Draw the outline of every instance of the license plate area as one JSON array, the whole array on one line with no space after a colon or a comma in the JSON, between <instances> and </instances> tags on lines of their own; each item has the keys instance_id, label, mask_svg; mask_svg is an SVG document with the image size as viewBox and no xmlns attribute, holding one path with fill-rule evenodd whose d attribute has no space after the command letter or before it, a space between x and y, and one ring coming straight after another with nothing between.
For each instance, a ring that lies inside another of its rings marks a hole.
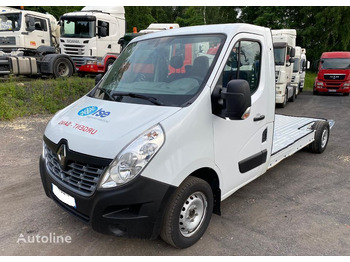
<instances>
[{"instance_id":1,"label":"license plate area","mask_svg":"<svg viewBox=\"0 0 350 262\"><path fill-rule=\"evenodd\" d=\"M52 191L55 196L62 202L72 207L76 208L76 205L75 198L66 193L57 187L56 185L52 184Z\"/></svg>"}]
</instances>

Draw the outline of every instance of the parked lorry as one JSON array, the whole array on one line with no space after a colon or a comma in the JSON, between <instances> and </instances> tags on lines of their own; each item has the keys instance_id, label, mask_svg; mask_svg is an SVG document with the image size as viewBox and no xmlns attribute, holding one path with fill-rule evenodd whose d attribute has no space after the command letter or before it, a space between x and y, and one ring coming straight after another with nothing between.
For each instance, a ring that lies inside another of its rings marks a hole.
<instances>
[{"instance_id":1,"label":"parked lorry","mask_svg":"<svg viewBox=\"0 0 350 262\"><path fill-rule=\"evenodd\" d=\"M165 30L179 28L179 25L175 23L161 23L163 24L157 23L152 23L146 29L140 30L138 33L136 27L133 28L133 32L131 33L127 33L122 37L120 38L118 42L121 46L122 49L126 47L126 46L130 41L138 36L140 36L149 33L157 32Z\"/></svg>"},{"instance_id":2,"label":"parked lorry","mask_svg":"<svg viewBox=\"0 0 350 262\"><path fill-rule=\"evenodd\" d=\"M324 52L321 56L318 69L318 73L314 83L313 92L314 96L320 93L341 93L345 96L348 96L350 91L350 52Z\"/></svg>"},{"instance_id":3,"label":"parked lorry","mask_svg":"<svg viewBox=\"0 0 350 262\"><path fill-rule=\"evenodd\" d=\"M1 8L0 17L0 75L5 76L10 74L31 76L40 75L52 75L55 77L70 77L74 72L74 65L69 56L58 53L59 27L55 18L49 14L43 14L38 12L5 8Z\"/></svg>"},{"instance_id":4,"label":"parked lorry","mask_svg":"<svg viewBox=\"0 0 350 262\"><path fill-rule=\"evenodd\" d=\"M316 153L323 153L329 141L330 128L335 122L316 118L275 115L275 67L271 29L247 24L223 24L180 28L141 36L132 40L107 73L91 92L56 114L47 125L43 141L43 150L40 160L40 174L46 194L64 209L86 223L99 232L120 236L155 238L159 235L168 243L178 248L186 248L198 241L205 232L213 213L221 214L221 202L240 188L258 177L287 157L305 147ZM188 58L187 70L179 70ZM215 43L218 52L208 52ZM177 69L170 73L169 66Z\"/></svg>"},{"instance_id":5,"label":"parked lorry","mask_svg":"<svg viewBox=\"0 0 350 262\"><path fill-rule=\"evenodd\" d=\"M296 96L303 90L305 81L305 71L310 68L310 63L306 58L306 49L298 46L295 49L295 54L293 66L292 83L291 83L294 88L295 88L296 92Z\"/></svg>"},{"instance_id":6,"label":"parked lorry","mask_svg":"<svg viewBox=\"0 0 350 262\"><path fill-rule=\"evenodd\" d=\"M272 30L273 41L275 62L276 68L275 74L276 84L276 104L280 107L286 107L287 101L294 102L296 95L296 88L292 84L292 75L294 59L296 42L296 29L281 29L279 30Z\"/></svg>"},{"instance_id":7,"label":"parked lorry","mask_svg":"<svg viewBox=\"0 0 350 262\"><path fill-rule=\"evenodd\" d=\"M86 6L80 11L67 13L60 17L61 26L61 30L60 47L61 53L71 56L79 73L105 73L117 58L121 50L117 40L125 34L125 11L123 6Z\"/></svg>"}]
</instances>

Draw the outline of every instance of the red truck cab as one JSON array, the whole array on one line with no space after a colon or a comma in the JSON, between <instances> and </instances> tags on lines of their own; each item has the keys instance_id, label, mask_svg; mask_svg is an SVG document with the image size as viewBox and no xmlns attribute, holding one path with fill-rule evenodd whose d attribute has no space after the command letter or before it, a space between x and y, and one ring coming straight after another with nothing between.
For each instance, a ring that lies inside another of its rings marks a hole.
<instances>
[{"instance_id":1,"label":"red truck cab","mask_svg":"<svg viewBox=\"0 0 350 262\"><path fill-rule=\"evenodd\" d=\"M318 74L315 80L313 91L313 94L317 94L322 92L333 93L341 93L344 95L348 96L350 91L350 52L324 52L321 56L318 70Z\"/></svg>"}]
</instances>

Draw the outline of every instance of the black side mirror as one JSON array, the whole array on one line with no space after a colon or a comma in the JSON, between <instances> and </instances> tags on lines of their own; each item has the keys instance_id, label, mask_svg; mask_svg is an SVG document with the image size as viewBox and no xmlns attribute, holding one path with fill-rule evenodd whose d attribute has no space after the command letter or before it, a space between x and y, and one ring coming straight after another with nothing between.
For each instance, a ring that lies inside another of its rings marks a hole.
<instances>
[{"instance_id":1,"label":"black side mirror","mask_svg":"<svg viewBox=\"0 0 350 262\"><path fill-rule=\"evenodd\" d=\"M290 55L290 57L295 57L295 48L291 48Z\"/></svg>"},{"instance_id":2,"label":"black side mirror","mask_svg":"<svg viewBox=\"0 0 350 262\"><path fill-rule=\"evenodd\" d=\"M99 83L103 76L103 74L98 74L95 78L95 85L97 85Z\"/></svg>"},{"instance_id":3,"label":"black side mirror","mask_svg":"<svg viewBox=\"0 0 350 262\"><path fill-rule=\"evenodd\" d=\"M25 19L25 21L27 25L27 26L26 30L30 32L34 31L35 29L35 21L34 17L27 16Z\"/></svg>"},{"instance_id":4,"label":"black side mirror","mask_svg":"<svg viewBox=\"0 0 350 262\"><path fill-rule=\"evenodd\" d=\"M235 80L231 80L227 85L227 88L222 90L221 95L222 100L223 98L224 105L220 115L225 118L229 118L231 120L240 120L245 119L249 116L251 104L251 97L249 84L246 80L239 79Z\"/></svg>"},{"instance_id":5,"label":"black side mirror","mask_svg":"<svg viewBox=\"0 0 350 262\"><path fill-rule=\"evenodd\" d=\"M295 61L295 59L291 57L289 60L290 63L294 63Z\"/></svg>"}]
</instances>

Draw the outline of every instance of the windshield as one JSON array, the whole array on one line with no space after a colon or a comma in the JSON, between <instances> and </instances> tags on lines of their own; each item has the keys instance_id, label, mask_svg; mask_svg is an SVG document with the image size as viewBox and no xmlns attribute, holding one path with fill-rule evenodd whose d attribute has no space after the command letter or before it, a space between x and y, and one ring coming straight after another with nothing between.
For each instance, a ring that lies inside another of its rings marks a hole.
<instances>
[{"instance_id":1,"label":"windshield","mask_svg":"<svg viewBox=\"0 0 350 262\"><path fill-rule=\"evenodd\" d=\"M127 46L115 62L112 68L105 76L102 81L92 92L92 96L96 98L111 100L130 103L155 104L170 106L182 106L190 101L199 92L204 79L209 73L218 55L224 40L224 35L202 35L194 36L189 36L164 37L141 41L133 43Z\"/></svg>"},{"instance_id":2,"label":"windshield","mask_svg":"<svg viewBox=\"0 0 350 262\"><path fill-rule=\"evenodd\" d=\"M16 31L20 30L21 24L21 17L20 13L13 13L9 14L0 14L0 31Z\"/></svg>"},{"instance_id":3,"label":"windshield","mask_svg":"<svg viewBox=\"0 0 350 262\"><path fill-rule=\"evenodd\" d=\"M274 53L275 65L284 65L285 61L285 52L286 48L284 47L275 47L274 49Z\"/></svg>"},{"instance_id":4,"label":"windshield","mask_svg":"<svg viewBox=\"0 0 350 262\"><path fill-rule=\"evenodd\" d=\"M299 58L295 58L293 68L293 72L299 72L300 68L300 59Z\"/></svg>"},{"instance_id":5,"label":"windshield","mask_svg":"<svg viewBox=\"0 0 350 262\"><path fill-rule=\"evenodd\" d=\"M61 28L61 37L80 38L91 38L95 36L95 21L91 21L75 20L74 21L68 20L63 20L63 25Z\"/></svg>"},{"instance_id":6,"label":"windshield","mask_svg":"<svg viewBox=\"0 0 350 262\"><path fill-rule=\"evenodd\" d=\"M350 69L350 58L328 58L326 59L322 59L321 62L321 68L324 69Z\"/></svg>"}]
</instances>

